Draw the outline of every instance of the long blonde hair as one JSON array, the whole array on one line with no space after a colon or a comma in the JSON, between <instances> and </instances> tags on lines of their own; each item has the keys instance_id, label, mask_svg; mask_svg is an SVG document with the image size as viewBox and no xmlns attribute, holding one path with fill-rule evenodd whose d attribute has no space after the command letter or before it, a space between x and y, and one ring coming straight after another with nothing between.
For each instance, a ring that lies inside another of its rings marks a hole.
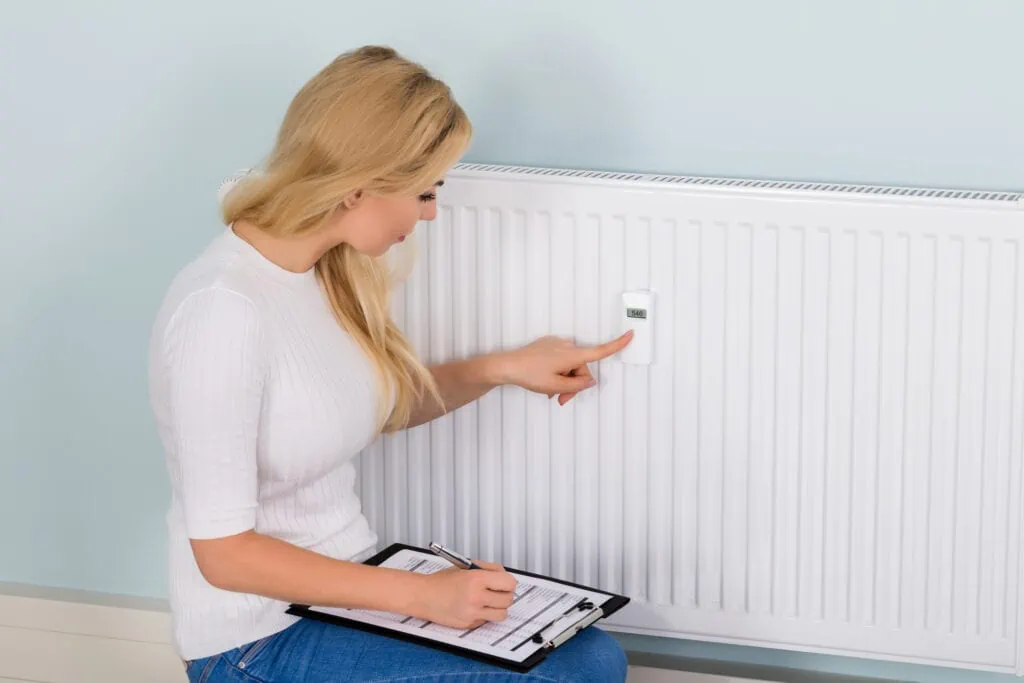
<instances>
[{"instance_id":1,"label":"long blonde hair","mask_svg":"<svg viewBox=\"0 0 1024 683\"><path fill-rule=\"evenodd\" d=\"M345 198L358 191L385 196L415 196L434 183L463 155L472 134L472 125L447 86L419 65L405 59L388 47L368 46L341 55L310 80L295 96L281 125L275 147L261 171L241 181L223 200L223 218L227 225L243 219L274 235L293 235L321 228L339 209ZM315 268L337 320L371 358L383 391L379 427L387 432L406 427L415 404L427 393L440 401L434 379L390 316L391 274L384 260L360 254L346 243L327 251Z\"/></svg>"}]
</instances>

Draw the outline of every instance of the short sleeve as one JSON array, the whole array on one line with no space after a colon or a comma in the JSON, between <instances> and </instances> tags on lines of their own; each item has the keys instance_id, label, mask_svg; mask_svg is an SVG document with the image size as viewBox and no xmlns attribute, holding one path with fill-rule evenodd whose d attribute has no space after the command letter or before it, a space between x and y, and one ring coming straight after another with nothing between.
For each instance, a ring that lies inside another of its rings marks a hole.
<instances>
[{"instance_id":1,"label":"short sleeve","mask_svg":"<svg viewBox=\"0 0 1024 683\"><path fill-rule=\"evenodd\" d=\"M168 394L168 414L173 446L169 459L173 485L183 508L185 528L190 539L207 539L232 535L254 529L258 499L257 440L265 370L265 361L258 314L250 299L227 289L210 288L191 294L178 308L164 332L164 355Z\"/></svg>"}]
</instances>

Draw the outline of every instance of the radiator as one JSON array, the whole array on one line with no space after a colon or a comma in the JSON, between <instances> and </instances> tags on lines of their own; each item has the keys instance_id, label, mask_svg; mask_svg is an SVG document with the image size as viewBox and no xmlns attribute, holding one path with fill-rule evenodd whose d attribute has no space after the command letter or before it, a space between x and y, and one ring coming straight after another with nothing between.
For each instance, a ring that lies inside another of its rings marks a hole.
<instances>
[{"instance_id":1,"label":"radiator","mask_svg":"<svg viewBox=\"0 0 1024 683\"><path fill-rule=\"evenodd\" d=\"M656 296L654 364L644 367L608 360L594 368L601 385L566 405L506 387L432 424L384 438L360 456L358 484L366 513L383 541L443 542L480 558L626 593L634 602L607 626L635 633L1018 673L1024 672L1021 647L1022 413L1024 406L1020 238L1024 231L1024 200L1017 194L731 180L462 165L447 178L436 222L420 227L418 264L395 304L396 319L425 357L434 362L510 348L549 333L593 344L618 335L622 291L649 288Z\"/></svg>"}]
</instances>

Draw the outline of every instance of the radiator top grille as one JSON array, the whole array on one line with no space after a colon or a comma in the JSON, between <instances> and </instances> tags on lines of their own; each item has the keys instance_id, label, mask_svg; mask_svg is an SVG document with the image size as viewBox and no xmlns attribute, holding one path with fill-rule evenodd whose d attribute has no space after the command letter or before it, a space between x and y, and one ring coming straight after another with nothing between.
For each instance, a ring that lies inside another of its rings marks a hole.
<instances>
[{"instance_id":1,"label":"radiator top grille","mask_svg":"<svg viewBox=\"0 0 1024 683\"><path fill-rule=\"evenodd\" d=\"M701 188L744 189L786 192L840 194L844 195L912 199L995 202L1002 204L1013 204L1024 207L1024 193L1016 192L922 188L834 183L744 179L732 178L611 172L469 163L463 163L456 166L456 171L465 171L500 174L506 176L530 176L571 179L585 181L610 181L659 185L670 185Z\"/></svg>"}]
</instances>

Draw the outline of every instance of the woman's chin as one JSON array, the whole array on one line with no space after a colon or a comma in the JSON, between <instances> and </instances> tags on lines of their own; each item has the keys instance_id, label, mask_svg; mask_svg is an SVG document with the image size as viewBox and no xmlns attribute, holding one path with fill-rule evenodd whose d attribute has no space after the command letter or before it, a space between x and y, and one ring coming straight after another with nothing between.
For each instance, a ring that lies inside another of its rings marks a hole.
<instances>
[{"instance_id":1,"label":"woman's chin","mask_svg":"<svg viewBox=\"0 0 1024 683\"><path fill-rule=\"evenodd\" d=\"M383 256L393 248L401 245L410 239L411 234L404 234L396 237L387 242L371 245L354 246L358 252L366 256L375 258Z\"/></svg>"}]
</instances>

